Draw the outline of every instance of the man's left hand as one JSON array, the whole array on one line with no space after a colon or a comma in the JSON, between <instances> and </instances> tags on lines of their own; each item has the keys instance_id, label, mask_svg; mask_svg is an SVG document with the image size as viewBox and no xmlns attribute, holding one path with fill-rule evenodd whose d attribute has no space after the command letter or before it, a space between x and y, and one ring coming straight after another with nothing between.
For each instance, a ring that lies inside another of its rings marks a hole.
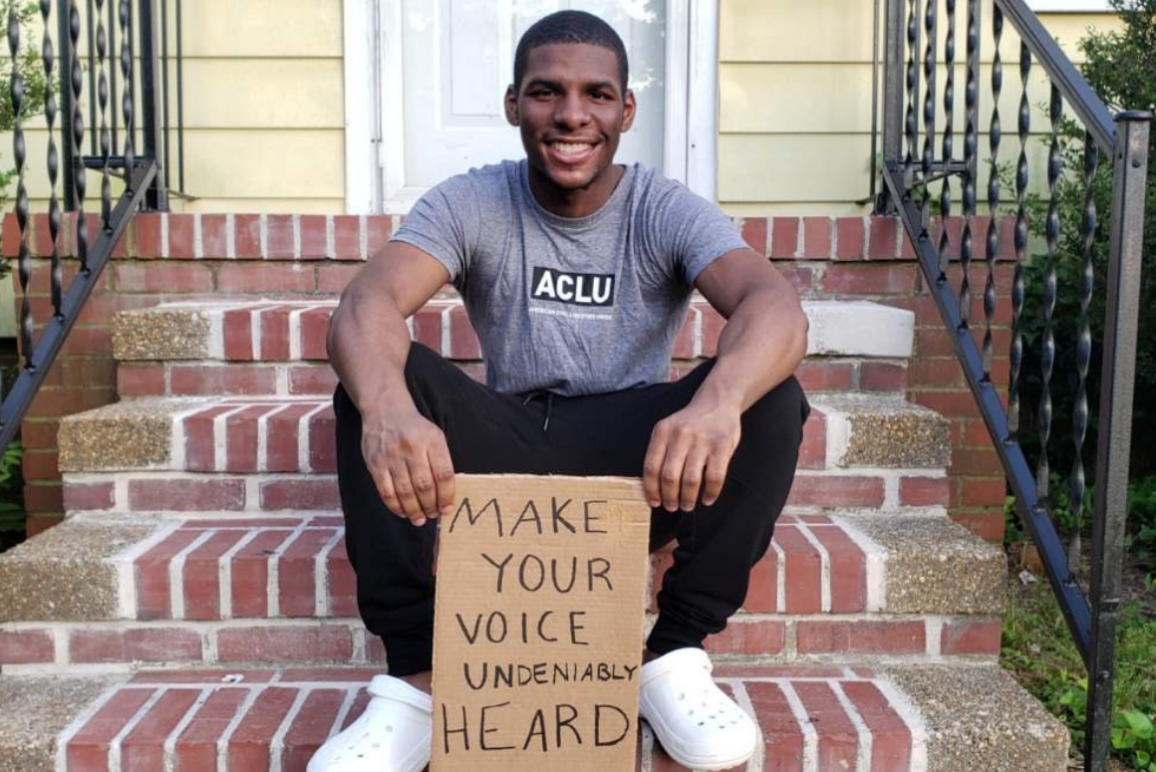
<instances>
[{"instance_id":1,"label":"man's left hand","mask_svg":"<svg viewBox=\"0 0 1156 772\"><path fill-rule=\"evenodd\" d=\"M685 408L655 424L643 469L644 490L651 507L662 505L669 512L694 510L701 492L703 505L713 505L721 493L729 463L741 437L741 411L738 405L714 400L695 399Z\"/></svg>"}]
</instances>

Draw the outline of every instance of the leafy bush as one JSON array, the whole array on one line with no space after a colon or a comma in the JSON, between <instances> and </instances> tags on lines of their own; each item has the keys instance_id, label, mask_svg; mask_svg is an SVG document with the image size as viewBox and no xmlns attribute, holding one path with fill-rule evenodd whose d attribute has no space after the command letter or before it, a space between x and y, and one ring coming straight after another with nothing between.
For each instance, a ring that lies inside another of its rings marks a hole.
<instances>
[{"instance_id":1,"label":"leafy bush","mask_svg":"<svg viewBox=\"0 0 1156 772\"><path fill-rule=\"evenodd\" d=\"M1156 476L1141 479L1130 485L1127 514L1129 531L1127 536L1131 553L1136 560L1146 567L1156 568Z\"/></svg>"},{"instance_id":2,"label":"leafy bush","mask_svg":"<svg viewBox=\"0 0 1156 772\"><path fill-rule=\"evenodd\" d=\"M49 89L58 94L58 84L46 80L40 55L41 41L29 39L30 22L41 14L36 3L23 0L0 0L0 24L3 31L3 52L8 56L7 24L10 11L16 10L21 30L20 53L17 59L19 71L23 77L24 97L21 114L22 122L43 112ZM14 112L9 90L11 74L7 69L0 78L0 132L11 131L15 125ZM11 166L0 171L0 210L7 211L10 207L9 196L15 194L16 169ZM10 269L7 261L0 260L0 278L6 277ZM25 164L43 163L44 159L28 156ZM58 113L56 127L60 126L60 117Z\"/></svg>"},{"instance_id":3,"label":"leafy bush","mask_svg":"<svg viewBox=\"0 0 1156 772\"><path fill-rule=\"evenodd\" d=\"M25 533L25 513L23 508L22 445L19 439L14 439L0 456L0 552L23 540ZM0 394L6 394L18 371L15 366L0 367Z\"/></svg>"},{"instance_id":4,"label":"leafy bush","mask_svg":"<svg viewBox=\"0 0 1156 772\"><path fill-rule=\"evenodd\" d=\"M1130 481L1128 490L1126 546L1129 562L1144 571L1149 571L1149 584L1156 590L1156 475ZM1078 516L1072 506L1068 490L1060 484L1059 475L1052 474L1050 511L1058 534L1070 540L1069 565L1080 566L1082 545L1076 537L1089 531L1094 502L1094 486L1088 486L1085 490L1083 507ZM1015 509L1015 496L1007 496L1004 507L1005 528L1004 545L1010 548L1028 542L1028 537Z\"/></svg>"},{"instance_id":5,"label":"leafy bush","mask_svg":"<svg viewBox=\"0 0 1156 772\"><path fill-rule=\"evenodd\" d=\"M1087 187L1084 180L1084 134L1082 128L1069 120L1061 138L1065 171L1055 194L1061 224L1055 264L1060 290L1054 314L1056 357L1051 387L1053 421L1048 451L1052 469L1066 476L1071 472L1076 457L1072 438L1072 417L1077 389L1076 345L1080 322L1079 287L1084 268L1081 227ZM1079 45L1088 60L1080 67L1091 86L1112 110L1156 108L1156 0L1110 0L1124 22L1121 32L1091 32ZM1103 335L1113 176L1111 157L1100 153L1098 169L1091 186L1098 216L1092 252L1095 290L1089 312L1093 347L1087 387L1090 404L1089 428L1082 458L1090 473L1097 441L1099 377ZM1139 430L1156 422L1156 335L1144 333L1156 329L1156 175L1149 173L1147 184L1137 367L1133 426ZM1042 310L1046 260L1037 254L1025 265L1026 299L1023 326L1025 353L1020 440L1033 464L1041 455L1036 433L1040 392L1040 351L1045 328ZM1156 473L1156 445L1135 440L1132 445L1131 470L1134 478ZM1036 237L1043 237L1048 202L1035 195L1028 202L1030 225ZM1156 164L1156 130L1150 135L1149 156Z\"/></svg>"},{"instance_id":6,"label":"leafy bush","mask_svg":"<svg viewBox=\"0 0 1156 772\"><path fill-rule=\"evenodd\" d=\"M13 534L23 534L25 527L25 514L21 504L22 496L22 479L21 475L22 445L19 440L13 440L0 457L0 537L11 538Z\"/></svg>"}]
</instances>

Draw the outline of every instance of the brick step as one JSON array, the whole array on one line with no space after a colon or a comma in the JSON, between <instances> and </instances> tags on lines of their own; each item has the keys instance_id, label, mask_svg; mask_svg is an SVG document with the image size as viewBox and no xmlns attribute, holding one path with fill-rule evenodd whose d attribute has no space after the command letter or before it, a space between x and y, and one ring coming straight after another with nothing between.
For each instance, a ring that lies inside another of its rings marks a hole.
<instances>
[{"instance_id":1,"label":"brick step","mask_svg":"<svg viewBox=\"0 0 1156 772\"><path fill-rule=\"evenodd\" d=\"M117 364L117 394L124 399L144 397L265 396L290 397L331 396L338 383L337 376L327 362L304 361L290 362L232 362L213 360L169 361L121 362ZM808 356L794 373L807 393L840 392L898 395L904 393L907 380L907 362L903 359L867 359L848 357ZM485 364L479 360L448 360L479 382L485 382ZM701 360L672 359L668 373L668 380L677 380L698 365Z\"/></svg>"},{"instance_id":2,"label":"brick step","mask_svg":"<svg viewBox=\"0 0 1156 772\"><path fill-rule=\"evenodd\" d=\"M255 300L171 302L151 308L118 312L114 324L113 347L117 361L203 360L241 362L327 361L325 340L330 317L337 304L337 300ZM866 301L807 301L802 304L810 322L808 352L813 355L905 359L912 353L914 313ZM452 291L440 293L406 322L414 339L442 353L446 358L471 360L480 358L478 342L461 300ZM714 355L724 320L703 298L694 297L675 344L674 359L690 359Z\"/></svg>"},{"instance_id":3,"label":"brick step","mask_svg":"<svg viewBox=\"0 0 1156 772\"><path fill-rule=\"evenodd\" d=\"M330 398L252 397L225 397L184 400L164 397L125 401L65 418L59 430L60 468L66 472L127 471L141 469L184 472L273 473L333 473L336 462L333 411ZM809 470L835 470L855 468L940 470L949 464L949 423L937 413L907 402L898 396L830 394L812 396L812 414L805 426L799 468Z\"/></svg>"},{"instance_id":4,"label":"brick step","mask_svg":"<svg viewBox=\"0 0 1156 772\"><path fill-rule=\"evenodd\" d=\"M64 506L69 513L225 513L240 515L288 514L294 512L335 513L340 507L336 475L325 473L194 473L142 470L117 472L66 473L63 477ZM786 504L823 511L846 508L883 509L919 514L929 507L944 507L948 496L948 480L940 469L894 469L863 467L834 470L799 469Z\"/></svg>"},{"instance_id":5,"label":"brick step","mask_svg":"<svg viewBox=\"0 0 1156 772\"><path fill-rule=\"evenodd\" d=\"M346 554L340 517L296 516L276 518L117 518L77 516L0 557L0 665L58 666L133 662L381 661L380 643L356 622L355 580ZM724 633L711 639L711 650L725 655L773 657L783 660L826 658L848 655L929 657L992 656L998 653L1004 559L998 550L942 516L893 516L875 515L783 515L770 550L753 571L751 588L743 607ZM670 547L652 556L649 611L671 558Z\"/></svg>"},{"instance_id":6,"label":"brick step","mask_svg":"<svg viewBox=\"0 0 1156 772\"><path fill-rule=\"evenodd\" d=\"M62 673L81 665L90 672L116 672L144 663L156 666L283 664L385 664L385 650L380 639L365 630L358 618L318 620L235 620L224 622L141 622L0 624L0 664L6 673ZM743 662L830 662L853 656L874 662L957 662L994 661L999 654L1000 626L999 617L903 615L778 615L741 613L732 618L726 630L707 639L705 649L722 659Z\"/></svg>"},{"instance_id":7,"label":"brick step","mask_svg":"<svg viewBox=\"0 0 1156 772\"><path fill-rule=\"evenodd\" d=\"M121 396L282 395L331 393L336 381L327 366L325 338L336 301L309 301L211 302L166 304L149 309L120 312L114 322L114 354L119 361L118 392ZM809 356L798 373L807 391L902 392L906 384L906 358L912 353L913 315L908 311L866 302L844 303L829 301L803 303L810 319ZM477 338L459 298L444 295L432 300L407 322L413 338L463 366L475 377L484 378ZM672 378L691 367L696 359L714 355L724 321L703 299L693 301L673 348Z\"/></svg>"},{"instance_id":8,"label":"brick step","mask_svg":"<svg viewBox=\"0 0 1156 772\"><path fill-rule=\"evenodd\" d=\"M0 772L51 770L59 772L126 772L130 770L215 770L219 772L302 772L318 746L361 714L369 699L363 686L378 670L347 668L149 671L116 677L5 677L0 683L0 700L8 708L0 714ZM1068 732L998 667L896 666L875 668L856 664L823 666L719 665L715 678L756 720L763 733L755 758L740 770L855 770L863 772L998 770L1017 772L1066 769ZM657 772L686 772L659 749L648 726L640 725L637 768Z\"/></svg>"}]
</instances>

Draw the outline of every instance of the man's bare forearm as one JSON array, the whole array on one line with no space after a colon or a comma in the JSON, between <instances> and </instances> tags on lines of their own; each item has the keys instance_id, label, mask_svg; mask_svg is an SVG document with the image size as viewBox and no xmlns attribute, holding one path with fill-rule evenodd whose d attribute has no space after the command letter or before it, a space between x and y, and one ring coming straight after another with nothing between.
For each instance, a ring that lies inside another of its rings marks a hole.
<instances>
[{"instance_id":1,"label":"man's bare forearm","mask_svg":"<svg viewBox=\"0 0 1156 772\"><path fill-rule=\"evenodd\" d=\"M329 359L347 393L363 416L389 411L416 409L406 386L404 370L410 347L410 337L402 314L393 301L386 297L367 297L369 291L365 286L355 285L349 288L332 317L327 340Z\"/></svg>"},{"instance_id":2,"label":"man's bare forearm","mask_svg":"<svg viewBox=\"0 0 1156 772\"><path fill-rule=\"evenodd\" d=\"M744 298L731 315L720 336L716 363L693 399L736 404L743 412L764 395L793 374L806 352L808 321L793 291L772 287L753 291Z\"/></svg>"}]
</instances>

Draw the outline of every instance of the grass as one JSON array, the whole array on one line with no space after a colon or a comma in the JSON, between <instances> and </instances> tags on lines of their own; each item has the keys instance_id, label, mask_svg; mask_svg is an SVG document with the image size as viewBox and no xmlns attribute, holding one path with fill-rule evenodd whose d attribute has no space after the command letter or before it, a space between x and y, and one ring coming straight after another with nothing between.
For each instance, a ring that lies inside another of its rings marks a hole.
<instances>
[{"instance_id":1,"label":"grass","mask_svg":"<svg viewBox=\"0 0 1156 772\"><path fill-rule=\"evenodd\" d=\"M1013 579L1008 596L1008 607L1003 619L1001 664L1054 715L1064 722L1071 731L1073 754L1081 753L1084 739L1086 692L1086 672L1051 590L1044 580L1027 585ZM1116 768L1156 772L1156 670L1156 620L1147 603L1133 599L1121 607L1116 654L1117 658L1114 699L1113 758L1123 765Z\"/></svg>"}]
</instances>

